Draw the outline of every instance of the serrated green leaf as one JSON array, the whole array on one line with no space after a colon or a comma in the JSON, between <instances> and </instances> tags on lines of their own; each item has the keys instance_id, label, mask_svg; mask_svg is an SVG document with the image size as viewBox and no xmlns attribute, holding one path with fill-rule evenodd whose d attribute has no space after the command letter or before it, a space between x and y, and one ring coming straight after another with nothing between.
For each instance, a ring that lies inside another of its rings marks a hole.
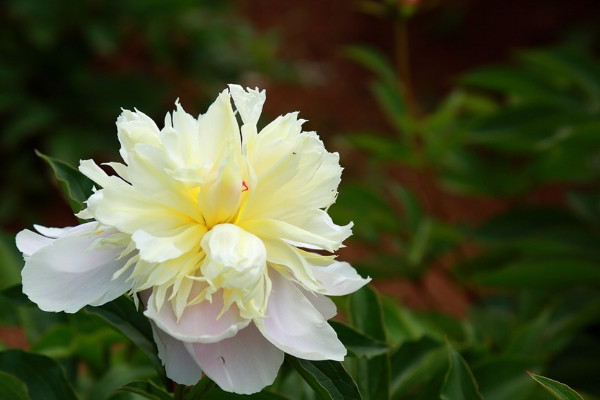
<instances>
[{"instance_id":1,"label":"serrated green leaf","mask_svg":"<svg viewBox=\"0 0 600 400\"><path fill-rule=\"evenodd\" d=\"M17 378L25 384L32 399L57 400L75 400L77 399L60 366L53 360L44 356L29 353L19 350L12 349L0 352L0 370Z\"/></svg>"},{"instance_id":2,"label":"serrated green leaf","mask_svg":"<svg viewBox=\"0 0 600 400\"><path fill-rule=\"evenodd\" d=\"M340 341L345 345L351 354L357 357L364 357L369 358L386 353L390 348L387 344L362 333L347 325L336 321L330 321L330 324L336 332Z\"/></svg>"},{"instance_id":3,"label":"serrated green leaf","mask_svg":"<svg viewBox=\"0 0 600 400\"><path fill-rule=\"evenodd\" d=\"M322 400L362 400L362 397L356 384L341 362L328 360L322 361L312 361L295 358L286 354L286 360L304 379L309 384Z\"/></svg>"},{"instance_id":4,"label":"serrated green leaf","mask_svg":"<svg viewBox=\"0 0 600 400\"><path fill-rule=\"evenodd\" d=\"M74 167L65 162L49 156L45 155L36 150L37 155L50 165L74 213L81 211L84 207L84 203L92 193L93 182Z\"/></svg>"},{"instance_id":5,"label":"serrated green leaf","mask_svg":"<svg viewBox=\"0 0 600 400\"><path fill-rule=\"evenodd\" d=\"M477 384L469 366L460 354L447 342L447 349L449 360L449 366L440 396L442 400L484 400L478 388Z\"/></svg>"},{"instance_id":6,"label":"serrated green leaf","mask_svg":"<svg viewBox=\"0 0 600 400\"><path fill-rule=\"evenodd\" d=\"M124 295L110 302L98 307L86 306L85 310L90 313L99 315L134 342L148 357L161 378L165 383L167 380L164 368L158 357L155 343L153 338L152 329L148 320L143 314L136 310L135 306L131 300Z\"/></svg>"},{"instance_id":7,"label":"serrated green leaf","mask_svg":"<svg viewBox=\"0 0 600 400\"><path fill-rule=\"evenodd\" d=\"M25 383L18 379L14 376L0 371L0 399L13 400L31 400Z\"/></svg>"},{"instance_id":8,"label":"serrated green leaf","mask_svg":"<svg viewBox=\"0 0 600 400\"><path fill-rule=\"evenodd\" d=\"M534 374L527 371L527 372L531 378L541 385L556 398L562 400L583 400L583 398L576 392L568 386L564 384L546 377Z\"/></svg>"}]
</instances>

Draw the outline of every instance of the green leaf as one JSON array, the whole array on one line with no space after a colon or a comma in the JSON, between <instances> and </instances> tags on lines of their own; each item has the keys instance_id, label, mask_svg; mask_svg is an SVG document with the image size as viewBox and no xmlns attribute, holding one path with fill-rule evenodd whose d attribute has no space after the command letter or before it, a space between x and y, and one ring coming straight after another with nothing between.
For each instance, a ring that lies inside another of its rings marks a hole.
<instances>
[{"instance_id":1,"label":"green leaf","mask_svg":"<svg viewBox=\"0 0 600 400\"><path fill-rule=\"evenodd\" d=\"M576 87L588 96L589 100L594 107L600 105L600 68L596 60L588 54L579 50L567 49L558 49L538 51L521 52L518 57L529 65L554 77L559 77L568 84Z\"/></svg>"},{"instance_id":2,"label":"green leaf","mask_svg":"<svg viewBox=\"0 0 600 400\"><path fill-rule=\"evenodd\" d=\"M368 284L350 296L349 304L350 320L355 328L366 335L382 342L387 341L381 303L377 294ZM357 380L362 393L366 399L373 400L384 400L389 398L390 374L390 362L389 355L384 353L369 359L357 359Z\"/></svg>"},{"instance_id":3,"label":"green leaf","mask_svg":"<svg viewBox=\"0 0 600 400\"><path fill-rule=\"evenodd\" d=\"M485 67L468 73L461 78L461 82L468 85L502 92L507 95L512 96L516 95L522 98L533 99L537 102L546 103L552 103L573 106L573 100L553 87L551 83L536 73L519 69L503 67Z\"/></svg>"},{"instance_id":4,"label":"green leaf","mask_svg":"<svg viewBox=\"0 0 600 400\"><path fill-rule=\"evenodd\" d=\"M404 342L391 357L391 386L392 398L397 398L414 388L429 385L431 381L442 379L447 369L448 363L448 357L446 348L439 342L428 337L423 337L417 340Z\"/></svg>"},{"instance_id":5,"label":"green leaf","mask_svg":"<svg viewBox=\"0 0 600 400\"><path fill-rule=\"evenodd\" d=\"M292 356L286 355L286 360L304 379L315 391L322 400L354 400L363 399L356 384L352 378L348 373L341 362L328 360L324 361L311 361L296 358Z\"/></svg>"},{"instance_id":6,"label":"green leaf","mask_svg":"<svg viewBox=\"0 0 600 400\"><path fill-rule=\"evenodd\" d=\"M11 286L16 285L21 283L21 277L20 272L24 263L22 257L15 244L15 236L0 231L0 290Z\"/></svg>"},{"instance_id":7,"label":"green leaf","mask_svg":"<svg viewBox=\"0 0 600 400\"><path fill-rule=\"evenodd\" d=\"M390 348L387 344L362 333L347 325L336 321L330 321L330 325L334 328L340 340L347 348L351 354L357 357L364 357L369 358L386 353Z\"/></svg>"},{"instance_id":8,"label":"green leaf","mask_svg":"<svg viewBox=\"0 0 600 400\"><path fill-rule=\"evenodd\" d=\"M165 371L158 357L155 343L153 338L152 329L148 320L143 314L136 309L134 303L124 295L110 302L98 307L86 306L85 310L90 313L99 315L139 346L148 357L161 378L165 382L167 382Z\"/></svg>"},{"instance_id":9,"label":"green leaf","mask_svg":"<svg viewBox=\"0 0 600 400\"><path fill-rule=\"evenodd\" d=\"M43 154L36 150L37 155L50 165L73 211L76 213L80 211L84 208L84 203L91 194L92 192L93 182L74 167L65 162Z\"/></svg>"},{"instance_id":10,"label":"green leaf","mask_svg":"<svg viewBox=\"0 0 600 400\"><path fill-rule=\"evenodd\" d=\"M457 351L447 342L447 349L450 363L441 392L441 400L485 400L479 391L477 383L467 363Z\"/></svg>"},{"instance_id":11,"label":"green leaf","mask_svg":"<svg viewBox=\"0 0 600 400\"><path fill-rule=\"evenodd\" d=\"M32 399L57 400L75 400L77 399L60 366L53 360L47 357L29 353L19 350L12 349L0 352L0 370L14 376L22 381L26 385Z\"/></svg>"},{"instance_id":12,"label":"green leaf","mask_svg":"<svg viewBox=\"0 0 600 400\"><path fill-rule=\"evenodd\" d=\"M93 386L87 395L86 400L103 400L110 396L116 390L131 382L152 378L154 372L152 367L146 365L142 366L135 366L124 364L117 364L111 366L99 379L95 381ZM119 396L116 392L114 395ZM142 390L138 388L140 392Z\"/></svg>"},{"instance_id":13,"label":"green leaf","mask_svg":"<svg viewBox=\"0 0 600 400\"><path fill-rule=\"evenodd\" d=\"M355 329L377 340L385 342L387 339L385 331L381 304L377 294L368 284L354 293L349 298L349 308L352 325Z\"/></svg>"},{"instance_id":14,"label":"green leaf","mask_svg":"<svg viewBox=\"0 0 600 400\"><path fill-rule=\"evenodd\" d=\"M527 372L531 378L541 385L556 398L562 400L583 400L583 398L576 392L568 386L564 384L554 380L538 375L531 373L528 370Z\"/></svg>"},{"instance_id":15,"label":"green leaf","mask_svg":"<svg viewBox=\"0 0 600 400\"><path fill-rule=\"evenodd\" d=\"M489 272L477 273L472 276L472 282L482 285L522 288L542 288L546 289L561 288L572 286L600 286L600 270L596 261L580 260L566 257L564 258L547 258L522 260L511 263L501 269Z\"/></svg>"},{"instance_id":16,"label":"green leaf","mask_svg":"<svg viewBox=\"0 0 600 400\"><path fill-rule=\"evenodd\" d=\"M266 390L250 395L242 395L223 391L217 387L206 396L201 398L203 400L290 400L290 398L283 395ZM186 397L186 400L195 400L195 397Z\"/></svg>"},{"instance_id":17,"label":"green leaf","mask_svg":"<svg viewBox=\"0 0 600 400\"><path fill-rule=\"evenodd\" d=\"M32 400L28 393L27 386L23 382L12 375L8 374L4 372L0 372L0 399L13 400Z\"/></svg>"},{"instance_id":18,"label":"green leaf","mask_svg":"<svg viewBox=\"0 0 600 400\"><path fill-rule=\"evenodd\" d=\"M345 52L347 56L373 72L381 79L389 83L394 83L399 81L392 65L381 53L370 47L364 46L348 46Z\"/></svg>"},{"instance_id":19,"label":"green leaf","mask_svg":"<svg viewBox=\"0 0 600 400\"><path fill-rule=\"evenodd\" d=\"M527 357L520 355L512 355L508 356L501 356L490 358L472 368L473 374L477 380L480 392L486 400L523 400L531 398L530 394L535 384L522 372L528 369L537 369L541 367L540 362L533 357Z\"/></svg>"},{"instance_id":20,"label":"green leaf","mask_svg":"<svg viewBox=\"0 0 600 400\"><path fill-rule=\"evenodd\" d=\"M205 399L209 393L210 393L216 388L216 384L211 379L204 375L200 380L188 393L186 397L189 400L198 400Z\"/></svg>"},{"instance_id":21,"label":"green leaf","mask_svg":"<svg viewBox=\"0 0 600 400\"><path fill-rule=\"evenodd\" d=\"M152 400L172 400L173 396L169 393L155 384L155 383L149 380L144 381L137 381L131 382L116 389L115 390L116 393L121 392L125 392L134 393L144 398ZM192 400L191 398L188 400Z\"/></svg>"}]
</instances>

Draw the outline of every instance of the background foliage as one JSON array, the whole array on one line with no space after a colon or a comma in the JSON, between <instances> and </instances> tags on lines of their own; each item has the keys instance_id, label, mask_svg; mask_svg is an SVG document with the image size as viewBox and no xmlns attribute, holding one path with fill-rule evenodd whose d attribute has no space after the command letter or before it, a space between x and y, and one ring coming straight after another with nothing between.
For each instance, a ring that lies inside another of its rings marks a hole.
<instances>
[{"instance_id":1,"label":"background foliage","mask_svg":"<svg viewBox=\"0 0 600 400\"><path fill-rule=\"evenodd\" d=\"M360 249L360 255L348 253L361 273L375 278L374 285L336 302L342 319L331 323L350 352L346 362L311 362L288 357L274 385L251 399L564 399L600 399L596 368L600 351L600 65L591 40L564 41L554 46L516 52L513 63L478 67L456 79L449 94L426 103L420 100L411 82L407 25L427 2L368 1L360 3L360 11L376 15L395 27L396 61L370 46L354 45L342 51L371 74L370 92L391 129L387 132L344 132L340 149L362 161L363 174L347 177L332 212L335 221L355 221L353 246ZM259 33L233 13L230 3L215 1L129 1L118 5L107 2L63 2L46 8L39 0L4 1L0 7L0 117L2 132L0 149L3 165L0 221L8 228L31 224L56 207L48 172L53 170L73 208L79 207L90 187L70 165L83 158L113 159L117 144L111 124L120 107L139 108L158 121L178 96L196 113L229 82L246 80L249 74L265 74L276 80L294 78L294 67L277 59L277 35ZM204 379L194 388L175 387L165 378L146 320L126 297L73 315L41 313L20 291L21 256L14 247L14 232L7 230L0 238L0 327L17 328L26 338L27 350L0 345L0 398L21 399L235 399ZM441 270L469 300L465 314L410 309L382 287L386 281L403 281L421 288L433 269ZM494 199L496 212L483 214L477 224L445 219L433 213L429 204L445 193L476 200L462 207ZM405 186L398 171L409 170L421 180L434 182L439 191L416 191ZM34 157L34 147L52 156Z\"/></svg>"}]
</instances>

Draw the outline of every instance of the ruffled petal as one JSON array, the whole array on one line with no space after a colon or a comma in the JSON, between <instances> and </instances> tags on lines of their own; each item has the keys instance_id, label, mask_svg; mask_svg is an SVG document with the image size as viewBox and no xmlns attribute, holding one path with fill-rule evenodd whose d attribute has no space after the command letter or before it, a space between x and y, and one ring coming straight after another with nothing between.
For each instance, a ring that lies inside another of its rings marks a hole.
<instances>
[{"instance_id":1,"label":"ruffled petal","mask_svg":"<svg viewBox=\"0 0 600 400\"><path fill-rule=\"evenodd\" d=\"M127 282L128 272L124 273L115 280L112 276L127 263L128 258L117 259L125 247L89 249L94 243L116 231L112 230L99 234L95 233L98 223L92 222L80 226L39 248L28 258L22 271L23 292L44 311L62 311L74 313L86 305L100 305L112 300L131 289L131 282ZM33 243L24 239L31 235L27 234L18 240L23 248Z\"/></svg>"},{"instance_id":2,"label":"ruffled petal","mask_svg":"<svg viewBox=\"0 0 600 400\"><path fill-rule=\"evenodd\" d=\"M161 330L151 321L152 330L154 339L157 345L159 357L165 367L166 375L172 380L180 384L187 385L194 385L202 378L202 371L196 361L185 346L184 342L174 338Z\"/></svg>"},{"instance_id":3,"label":"ruffled petal","mask_svg":"<svg viewBox=\"0 0 600 400\"><path fill-rule=\"evenodd\" d=\"M362 278L352 266L346 262L334 262L330 265L325 267L319 266L313 266L312 269L314 275L321 285L323 290L321 293L328 295L340 296L352 293L356 291L369 282L370 282L371 278Z\"/></svg>"},{"instance_id":4,"label":"ruffled petal","mask_svg":"<svg viewBox=\"0 0 600 400\"><path fill-rule=\"evenodd\" d=\"M196 344L185 344L194 354L198 363L205 373L225 391L246 394L254 393L273 383L284 358L284 353L264 338L255 325L251 324L233 337L213 344L194 343Z\"/></svg>"},{"instance_id":5,"label":"ruffled petal","mask_svg":"<svg viewBox=\"0 0 600 400\"><path fill-rule=\"evenodd\" d=\"M212 295L212 303L206 300L196 304L187 306L184 310L180 319L178 320L171 306L165 304L157 311L153 293L149 300L147 309L144 313L147 317L154 321L158 327L174 338L184 341L191 342L214 343L233 336L249 324L250 320L244 319L239 316L239 311L234 303L226 312L219 316L224 306L221 291Z\"/></svg>"},{"instance_id":6,"label":"ruffled petal","mask_svg":"<svg viewBox=\"0 0 600 400\"><path fill-rule=\"evenodd\" d=\"M257 89L253 89L247 88L245 91L240 85L230 84L229 87L230 92L235 104L236 108L240 115L244 124L252 125L256 125L261 114L264 103L266 99L266 95L265 90L260 91Z\"/></svg>"},{"instance_id":7,"label":"ruffled petal","mask_svg":"<svg viewBox=\"0 0 600 400\"><path fill-rule=\"evenodd\" d=\"M346 353L346 349L337 337L336 333L321 314L292 282L288 280L276 271L272 271L269 275L272 282L272 290L266 312L266 317L258 327L266 338L277 347L285 352L297 357L310 360L335 360L342 361Z\"/></svg>"}]
</instances>

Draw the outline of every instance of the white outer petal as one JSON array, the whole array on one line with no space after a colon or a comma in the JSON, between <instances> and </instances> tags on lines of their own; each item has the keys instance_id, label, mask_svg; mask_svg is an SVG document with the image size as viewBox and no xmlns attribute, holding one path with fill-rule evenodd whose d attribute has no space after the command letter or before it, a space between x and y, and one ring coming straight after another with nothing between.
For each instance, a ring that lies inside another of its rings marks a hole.
<instances>
[{"instance_id":1,"label":"white outer petal","mask_svg":"<svg viewBox=\"0 0 600 400\"><path fill-rule=\"evenodd\" d=\"M369 282L370 282L371 278L362 278L352 266L346 262L334 262L330 265L325 267L317 266L313 266L312 270L315 277L319 282L323 289L321 293L328 295L340 296L352 293L356 291Z\"/></svg>"},{"instance_id":2,"label":"white outer petal","mask_svg":"<svg viewBox=\"0 0 600 400\"><path fill-rule=\"evenodd\" d=\"M86 305L100 305L112 300L126 292L131 288L131 282L126 281L129 276L128 270L118 278L113 280L113 274L124 266L129 258L117 259L124 248L104 249L89 249L91 245L101 237L109 234L98 235L94 233L97 226L96 222L91 222L74 229L44 246L39 248L28 258L22 271L23 292L44 311L64 311L70 313L74 313ZM19 240L21 248L25 247L22 234Z\"/></svg>"},{"instance_id":3,"label":"white outer petal","mask_svg":"<svg viewBox=\"0 0 600 400\"><path fill-rule=\"evenodd\" d=\"M296 286L293 282L288 280L275 270L268 275L272 281L272 288L266 312L266 317L258 327L266 338L277 347L285 352L302 359L315 360L333 360L342 361L346 354L346 350L335 332L322 315Z\"/></svg>"},{"instance_id":4,"label":"white outer petal","mask_svg":"<svg viewBox=\"0 0 600 400\"><path fill-rule=\"evenodd\" d=\"M246 394L256 393L274 382L284 358L284 353L264 338L254 324L250 325L242 330L234 337L212 344L197 343L193 344L187 343L186 347L192 352L203 371L225 391Z\"/></svg>"},{"instance_id":5,"label":"white outer petal","mask_svg":"<svg viewBox=\"0 0 600 400\"><path fill-rule=\"evenodd\" d=\"M311 303L321 314L327 321L337 315L337 308L335 304L331 299L324 295L319 293L313 292L309 292L300 287L299 288L304 295Z\"/></svg>"},{"instance_id":6,"label":"white outer petal","mask_svg":"<svg viewBox=\"0 0 600 400\"><path fill-rule=\"evenodd\" d=\"M202 370L185 346L184 342L174 338L158 328L151 320L151 323L154 339L157 345L159 357L165 367L166 375L172 380L180 384L187 385L194 385L202 378Z\"/></svg>"},{"instance_id":7,"label":"white outer petal","mask_svg":"<svg viewBox=\"0 0 600 400\"><path fill-rule=\"evenodd\" d=\"M26 260L34 253L40 249L52 243L55 239L47 237L26 229L18 233L16 237L16 243L17 247L23 254L24 259Z\"/></svg>"}]
</instances>

